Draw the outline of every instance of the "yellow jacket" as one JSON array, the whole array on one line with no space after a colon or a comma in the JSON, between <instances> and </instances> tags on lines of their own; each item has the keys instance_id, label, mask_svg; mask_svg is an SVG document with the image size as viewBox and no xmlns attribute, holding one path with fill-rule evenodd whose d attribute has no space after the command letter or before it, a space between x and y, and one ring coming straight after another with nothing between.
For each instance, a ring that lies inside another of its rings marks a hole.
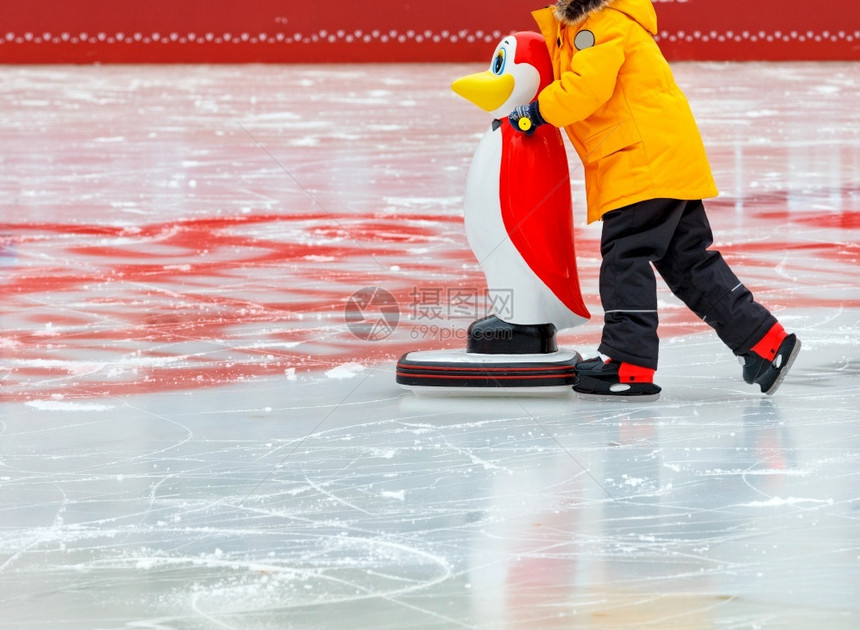
<instances>
[{"instance_id":1,"label":"yellow jacket","mask_svg":"<svg viewBox=\"0 0 860 630\"><path fill-rule=\"evenodd\" d=\"M657 31L656 15L651 0L611 0L584 2L591 11L580 16L575 12L577 0L533 12L534 16L547 42L554 65L555 81L541 92L538 100L542 118L555 126L565 128L584 166L589 223L600 219L605 213L636 202L658 198L690 200L717 196L717 191L698 129L687 100L675 82L669 66L652 37ZM571 5L567 13L579 19L575 23L565 19L563 9ZM556 14L556 8L563 15L560 21Z\"/></svg>"}]
</instances>

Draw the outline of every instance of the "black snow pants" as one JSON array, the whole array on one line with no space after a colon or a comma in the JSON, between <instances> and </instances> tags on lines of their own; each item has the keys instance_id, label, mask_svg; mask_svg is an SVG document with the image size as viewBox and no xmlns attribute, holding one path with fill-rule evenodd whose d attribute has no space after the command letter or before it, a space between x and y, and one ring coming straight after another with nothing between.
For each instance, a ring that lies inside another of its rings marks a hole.
<instances>
[{"instance_id":1,"label":"black snow pants","mask_svg":"<svg viewBox=\"0 0 860 630\"><path fill-rule=\"evenodd\" d=\"M771 313L757 302L732 271L718 251L707 249L713 244L713 236L702 202L667 199L654 199L633 204L604 214L601 244L600 296L605 313L605 322L599 352L617 360L657 370L659 345L656 283L652 263L672 291L699 317L714 328L721 340L736 354L749 351L777 321Z\"/></svg>"}]
</instances>

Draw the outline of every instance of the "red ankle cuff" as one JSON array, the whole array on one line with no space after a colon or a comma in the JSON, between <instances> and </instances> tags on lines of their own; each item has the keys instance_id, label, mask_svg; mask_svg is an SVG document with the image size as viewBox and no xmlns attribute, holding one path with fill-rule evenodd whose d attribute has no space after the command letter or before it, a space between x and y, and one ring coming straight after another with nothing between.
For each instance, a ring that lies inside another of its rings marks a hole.
<instances>
[{"instance_id":1,"label":"red ankle cuff","mask_svg":"<svg viewBox=\"0 0 860 630\"><path fill-rule=\"evenodd\" d=\"M766 360L770 361L774 359L781 343L788 335L781 324L775 323L771 328L757 344L751 348L751 351Z\"/></svg>"},{"instance_id":2,"label":"red ankle cuff","mask_svg":"<svg viewBox=\"0 0 860 630\"><path fill-rule=\"evenodd\" d=\"M625 362L621 362L619 368L619 381L622 383L629 383L633 382L640 383L653 383L653 378L655 370L631 364Z\"/></svg>"}]
</instances>

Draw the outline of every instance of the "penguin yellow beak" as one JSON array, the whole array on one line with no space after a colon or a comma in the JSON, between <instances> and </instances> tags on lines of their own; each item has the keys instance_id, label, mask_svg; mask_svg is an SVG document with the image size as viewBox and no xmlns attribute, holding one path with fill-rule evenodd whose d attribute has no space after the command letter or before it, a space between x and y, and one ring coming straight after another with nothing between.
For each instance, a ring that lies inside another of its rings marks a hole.
<instances>
[{"instance_id":1,"label":"penguin yellow beak","mask_svg":"<svg viewBox=\"0 0 860 630\"><path fill-rule=\"evenodd\" d=\"M508 74L502 75L497 75L490 71L469 75L456 80L451 84L452 91L488 112L492 112L500 108L511 96L515 87L515 80L513 76Z\"/></svg>"}]
</instances>

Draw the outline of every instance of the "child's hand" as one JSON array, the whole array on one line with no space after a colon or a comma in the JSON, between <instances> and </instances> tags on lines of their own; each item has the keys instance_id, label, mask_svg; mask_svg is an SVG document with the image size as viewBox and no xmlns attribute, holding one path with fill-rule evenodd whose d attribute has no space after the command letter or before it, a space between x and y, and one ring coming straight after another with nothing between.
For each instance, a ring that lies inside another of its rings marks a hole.
<instances>
[{"instance_id":1,"label":"child's hand","mask_svg":"<svg viewBox=\"0 0 860 630\"><path fill-rule=\"evenodd\" d=\"M511 124L514 128L528 135L533 134L537 127L546 123L540 113L538 101L534 101L527 105L518 106L508 117Z\"/></svg>"}]
</instances>

